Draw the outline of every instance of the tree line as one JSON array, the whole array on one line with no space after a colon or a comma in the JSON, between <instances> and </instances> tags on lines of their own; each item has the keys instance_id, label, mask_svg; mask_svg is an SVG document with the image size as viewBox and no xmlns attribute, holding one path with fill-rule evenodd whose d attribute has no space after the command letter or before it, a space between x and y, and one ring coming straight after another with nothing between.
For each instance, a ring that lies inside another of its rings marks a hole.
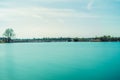
<instances>
[{"instance_id":1,"label":"tree line","mask_svg":"<svg viewBox=\"0 0 120 80\"><path fill-rule=\"evenodd\" d=\"M4 37L0 38L0 43L10 43L25 42L120 42L120 37L113 37L109 35L105 35L100 37L86 38L79 38L77 37L73 38L67 37L53 38L40 38L26 39L12 39L15 35L14 30L10 28L8 28L8 30L7 28L3 34L3 36Z\"/></svg>"}]
</instances>

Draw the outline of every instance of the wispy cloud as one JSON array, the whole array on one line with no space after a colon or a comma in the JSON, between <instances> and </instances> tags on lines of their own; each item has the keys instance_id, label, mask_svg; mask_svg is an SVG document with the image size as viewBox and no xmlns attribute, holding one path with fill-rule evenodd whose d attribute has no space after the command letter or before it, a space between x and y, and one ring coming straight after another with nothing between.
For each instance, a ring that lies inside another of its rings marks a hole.
<instances>
[{"instance_id":1,"label":"wispy cloud","mask_svg":"<svg viewBox=\"0 0 120 80\"><path fill-rule=\"evenodd\" d=\"M84 18L97 17L97 16L89 14L90 13L78 12L72 9L61 9L53 8L39 7L31 7L29 8L12 8L0 9L0 17L1 19L5 18L6 19L5 17L9 18L10 17L22 17L20 16L27 17L33 17L37 18L44 17L48 17L51 18L49 17L54 18L63 18L76 17L81 18L79 17Z\"/></svg>"},{"instance_id":2,"label":"wispy cloud","mask_svg":"<svg viewBox=\"0 0 120 80\"><path fill-rule=\"evenodd\" d=\"M55 32L57 35L56 30L60 35L60 31L67 30L66 28L69 26L70 28L69 21L69 20L73 19L76 20L74 19L79 19L90 18L88 19L96 18L97 16L82 12L77 11L72 9L64 9L60 8L62 9L55 8L41 7L28 7L24 8L8 8L0 9L0 22L1 20L5 22L5 25L3 26L9 27L7 26L11 26L15 29L19 29L18 31L16 30L17 31L17 35L19 35L19 37L22 37L22 35L27 37L28 35L32 37L37 36L35 37L39 37L39 32L44 36L46 36L51 33L51 35L54 35ZM34 35L33 36L25 31L27 30L28 28L30 32L34 33ZM24 26L24 30L22 30L23 28ZM34 30L33 28L34 26ZM21 34L22 33L24 34Z\"/></svg>"},{"instance_id":3,"label":"wispy cloud","mask_svg":"<svg viewBox=\"0 0 120 80\"><path fill-rule=\"evenodd\" d=\"M87 6L87 9L90 10L91 10L93 6L94 0L90 0L90 1Z\"/></svg>"},{"instance_id":4,"label":"wispy cloud","mask_svg":"<svg viewBox=\"0 0 120 80\"><path fill-rule=\"evenodd\" d=\"M46 2L77 2L75 1L80 2L83 0L31 0L29 1L33 1Z\"/></svg>"}]
</instances>

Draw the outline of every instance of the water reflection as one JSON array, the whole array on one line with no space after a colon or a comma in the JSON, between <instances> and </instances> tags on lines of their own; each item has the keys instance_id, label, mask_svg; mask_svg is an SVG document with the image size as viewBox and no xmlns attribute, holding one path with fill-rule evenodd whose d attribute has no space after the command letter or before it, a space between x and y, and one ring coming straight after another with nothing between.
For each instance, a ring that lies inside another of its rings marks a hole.
<instances>
[{"instance_id":1,"label":"water reflection","mask_svg":"<svg viewBox=\"0 0 120 80\"><path fill-rule=\"evenodd\" d=\"M5 56L4 69L5 73L3 74L7 77L5 77L6 79L4 80L14 80L14 70L15 72L14 67L15 67L14 63L13 50L13 45L11 44L5 44Z\"/></svg>"}]
</instances>

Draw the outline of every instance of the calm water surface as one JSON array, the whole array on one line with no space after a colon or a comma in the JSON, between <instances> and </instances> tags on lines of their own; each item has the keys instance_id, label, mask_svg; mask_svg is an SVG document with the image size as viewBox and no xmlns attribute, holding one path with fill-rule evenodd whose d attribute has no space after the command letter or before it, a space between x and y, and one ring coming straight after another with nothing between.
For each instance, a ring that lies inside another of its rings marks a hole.
<instances>
[{"instance_id":1,"label":"calm water surface","mask_svg":"<svg viewBox=\"0 0 120 80\"><path fill-rule=\"evenodd\" d=\"M118 42L101 42L103 43L98 42L94 43L95 42L82 42L80 43L22 43L4 44L0 44L0 80L120 80L120 43Z\"/></svg>"}]
</instances>

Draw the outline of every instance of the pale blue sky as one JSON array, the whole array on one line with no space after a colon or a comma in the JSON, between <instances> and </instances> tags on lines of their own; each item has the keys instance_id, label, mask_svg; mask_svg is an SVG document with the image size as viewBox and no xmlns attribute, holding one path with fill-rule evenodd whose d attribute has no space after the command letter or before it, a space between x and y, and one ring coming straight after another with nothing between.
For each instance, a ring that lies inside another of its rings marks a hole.
<instances>
[{"instance_id":1,"label":"pale blue sky","mask_svg":"<svg viewBox=\"0 0 120 80\"><path fill-rule=\"evenodd\" d=\"M0 0L0 36L2 36L2 34L6 28L12 28L15 30L16 36L16 37L21 38L25 38L44 37L90 37L106 35L119 36L120 36L120 0Z\"/></svg>"}]
</instances>

